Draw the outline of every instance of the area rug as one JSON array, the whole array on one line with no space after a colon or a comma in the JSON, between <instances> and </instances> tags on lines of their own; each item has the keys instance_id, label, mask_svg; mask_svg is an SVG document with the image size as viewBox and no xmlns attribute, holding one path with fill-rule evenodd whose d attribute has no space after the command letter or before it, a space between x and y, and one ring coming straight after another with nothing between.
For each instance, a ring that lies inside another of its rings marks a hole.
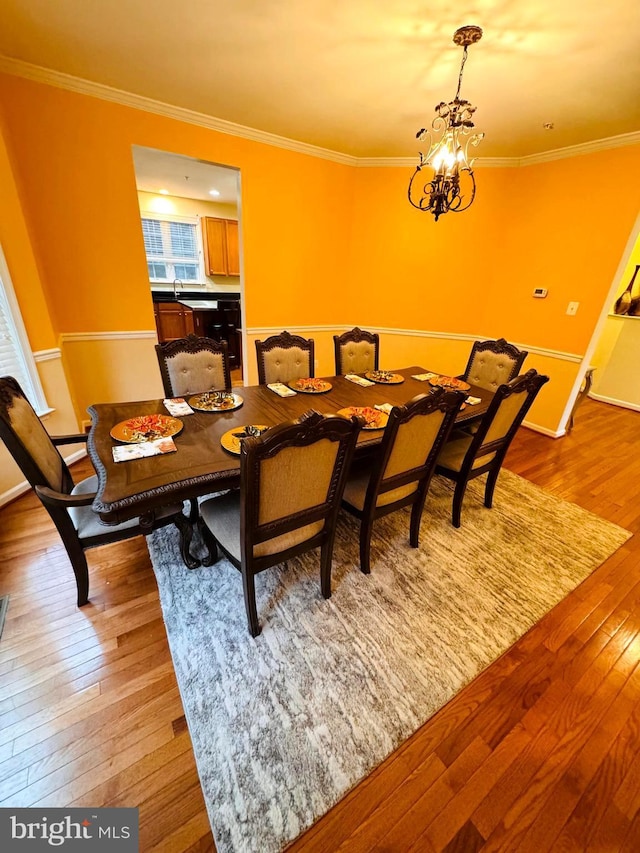
<instances>
[{"instance_id":1,"label":"area rug","mask_svg":"<svg viewBox=\"0 0 640 853\"><path fill-rule=\"evenodd\" d=\"M376 522L372 547L372 574L366 577L358 569L358 523L347 514L340 517L333 566L333 597L326 602L320 595L318 554L314 552L263 573L255 581L262 634L253 640L247 630L240 574L226 561L191 572L180 562L176 530L164 527L148 539L171 651L218 853L268 853L282 849L317 820L456 693L502 653L630 537L630 533L546 492L516 475L502 471L491 511L482 506L483 479L469 484L460 530L450 523L452 493L449 482L435 477L422 521L420 549L408 546L409 511L400 511Z\"/></svg>"}]
</instances>

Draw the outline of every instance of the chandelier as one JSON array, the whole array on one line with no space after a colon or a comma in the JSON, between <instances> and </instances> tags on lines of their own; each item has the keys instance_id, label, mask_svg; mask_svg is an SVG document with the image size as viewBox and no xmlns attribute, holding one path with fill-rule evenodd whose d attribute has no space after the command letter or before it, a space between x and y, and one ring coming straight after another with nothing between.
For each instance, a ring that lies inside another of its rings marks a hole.
<instances>
[{"instance_id":1,"label":"chandelier","mask_svg":"<svg viewBox=\"0 0 640 853\"><path fill-rule=\"evenodd\" d=\"M428 143L429 147L427 154L420 153L420 160L411 178L408 189L408 197L411 204L419 210L432 212L436 222L440 216L450 211L460 212L469 208L475 197L476 186L472 166L474 161L468 159L469 146L478 146L485 133L473 133L473 115L476 109L470 102L459 98L464 66L467 58L468 46L480 40L482 36L482 28L471 25L459 28L454 34L452 42L464 48L455 98L449 103L441 102L436 107L431 129L423 128L416 134L417 140Z\"/></svg>"}]
</instances>

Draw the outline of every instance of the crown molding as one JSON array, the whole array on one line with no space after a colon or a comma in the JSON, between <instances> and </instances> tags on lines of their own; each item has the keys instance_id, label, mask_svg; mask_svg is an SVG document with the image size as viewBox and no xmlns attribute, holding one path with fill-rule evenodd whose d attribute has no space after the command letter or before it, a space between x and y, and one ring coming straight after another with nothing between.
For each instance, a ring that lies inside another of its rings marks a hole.
<instances>
[{"instance_id":1,"label":"crown molding","mask_svg":"<svg viewBox=\"0 0 640 853\"><path fill-rule=\"evenodd\" d=\"M0 72L74 92L98 98L132 108L170 118L227 134L350 166L356 165L358 159L352 156L241 125L184 108L87 80L8 57L0 55Z\"/></svg>"},{"instance_id":2,"label":"crown molding","mask_svg":"<svg viewBox=\"0 0 640 853\"><path fill-rule=\"evenodd\" d=\"M640 132L632 132L571 146L530 155L520 158L519 166L528 166L597 152L625 146L640 144Z\"/></svg>"},{"instance_id":3,"label":"crown molding","mask_svg":"<svg viewBox=\"0 0 640 853\"><path fill-rule=\"evenodd\" d=\"M417 157L357 157L284 137L224 120L195 111L101 84L9 57L0 55L0 72L32 81L86 95L238 137L345 165L366 168L415 168ZM533 165L619 147L640 144L640 135L639 131L521 157L475 158L474 162L477 168L514 168Z\"/></svg>"}]
</instances>

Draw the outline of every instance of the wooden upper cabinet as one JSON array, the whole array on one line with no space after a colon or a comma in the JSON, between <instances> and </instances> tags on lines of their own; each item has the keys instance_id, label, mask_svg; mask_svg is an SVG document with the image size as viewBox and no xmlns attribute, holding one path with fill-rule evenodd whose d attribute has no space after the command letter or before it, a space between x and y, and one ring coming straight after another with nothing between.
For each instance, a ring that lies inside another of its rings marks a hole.
<instances>
[{"instance_id":1,"label":"wooden upper cabinet","mask_svg":"<svg viewBox=\"0 0 640 853\"><path fill-rule=\"evenodd\" d=\"M239 263L238 221L211 217L203 217L202 221L206 271L207 275L232 275L236 276L240 274Z\"/></svg>"},{"instance_id":2,"label":"wooden upper cabinet","mask_svg":"<svg viewBox=\"0 0 640 853\"><path fill-rule=\"evenodd\" d=\"M226 226L227 248L227 261L228 275L240 276L239 251L238 228L238 222L234 220L226 220Z\"/></svg>"}]
</instances>

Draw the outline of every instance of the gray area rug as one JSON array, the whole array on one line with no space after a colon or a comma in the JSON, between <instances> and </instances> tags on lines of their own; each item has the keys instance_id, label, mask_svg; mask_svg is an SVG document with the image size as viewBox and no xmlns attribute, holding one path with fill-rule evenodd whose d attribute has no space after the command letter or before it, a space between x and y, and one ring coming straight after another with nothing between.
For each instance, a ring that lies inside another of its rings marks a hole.
<instances>
[{"instance_id":1,"label":"gray area rug","mask_svg":"<svg viewBox=\"0 0 640 853\"><path fill-rule=\"evenodd\" d=\"M504 470L497 485L493 511L481 507L483 477L469 484L459 531L450 524L451 484L435 477L423 518L419 550L408 546L409 512L401 511L375 522L371 576L364 576L358 569L358 524L348 515L341 516L334 556L333 597L325 602L319 588L319 555L315 552L260 574L256 582L262 634L254 641L247 631L240 574L226 561L190 572L180 561L175 528L163 528L148 539L171 650L218 853L277 852L309 827L455 694L500 655L631 536L626 531L552 495Z\"/></svg>"}]
</instances>

